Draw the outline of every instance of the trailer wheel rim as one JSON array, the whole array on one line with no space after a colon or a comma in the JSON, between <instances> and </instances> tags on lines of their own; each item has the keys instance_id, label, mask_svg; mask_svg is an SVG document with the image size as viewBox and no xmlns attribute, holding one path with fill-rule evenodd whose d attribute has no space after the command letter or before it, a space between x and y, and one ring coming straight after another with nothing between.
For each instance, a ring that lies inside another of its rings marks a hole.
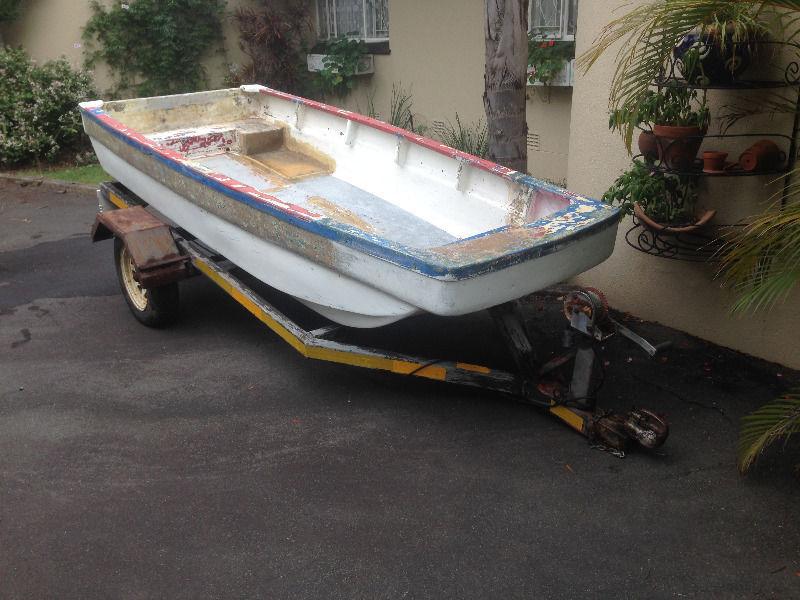
<instances>
[{"instance_id":1,"label":"trailer wheel rim","mask_svg":"<svg viewBox=\"0 0 800 600\"><path fill-rule=\"evenodd\" d=\"M135 268L133 261L126 247L123 247L120 257L120 270L126 294L136 309L142 312L146 310L148 302L147 293L136 280L134 276Z\"/></svg>"}]
</instances>

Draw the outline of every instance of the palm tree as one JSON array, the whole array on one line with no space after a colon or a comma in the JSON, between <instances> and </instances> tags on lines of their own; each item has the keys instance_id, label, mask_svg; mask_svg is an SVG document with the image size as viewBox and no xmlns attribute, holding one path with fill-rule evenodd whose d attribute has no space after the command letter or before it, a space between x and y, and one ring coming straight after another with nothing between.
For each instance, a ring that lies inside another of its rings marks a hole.
<instances>
[{"instance_id":1,"label":"palm tree","mask_svg":"<svg viewBox=\"0 0 800 600\"><path fill-rule=\"evenodd\" d=\"M486 48L484 107L486 112L488 133L488 159L523 173L527 171L526 89L528 58L528 0L486 0L486 11L484 28Z\"/></svg>"},{"instance_id":2,"label":"palm tree","mask_svg":"<svg viewBox=\"0 0 800 600\"><path fill-rule=\"evenodd\" d=\"M609 106L616 114L630 113L645 96L676 45L689 33L696 30L721 32L738 42L772 31L785 40L797 37L800 20L800 0L651 0L607 23L590 49L578 59L578 64L585 72L616 43L621 44L617 54L617 66L611 86ZM767 309L785 298L800 281L800 182L787 185L781 201L729 236L722 249L719 276L738 295L733 312ZM739 450L739 468L745 472L765 447L800 430L800 389L783 396L742 419ZM761 112L796 112L794 101L777 96L762 104ZM619 122L618 126L630 151L635 122ZM798 178L800 168L789 175ZM741 115L760 112L757 108Z\"/></svg>"}]
</instances>

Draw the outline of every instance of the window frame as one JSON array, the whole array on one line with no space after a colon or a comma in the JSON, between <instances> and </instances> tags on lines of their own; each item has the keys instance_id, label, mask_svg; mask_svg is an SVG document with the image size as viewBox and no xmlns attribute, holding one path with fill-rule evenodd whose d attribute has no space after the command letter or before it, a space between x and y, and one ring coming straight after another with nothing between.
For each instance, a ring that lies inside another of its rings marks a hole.
<instances>
[{"instance_id":1,"label":"window frame","mask_svg":"<svg viewBox=\"0 0 800 600\"><path fill-rule=\"evenodd\" d=\"M335 8L337 0L315 0L315 8L317 37L319 42L324 42L338 37L342 37L336 29L336 12ZM347 35L346 37L353 39L362 40L367 44L373 45L378 45L387 44L390 39L389 35L381 37L374 37ZM361 0L362 7L361 12L364 35L367 31L367 21L370 16L370 10L367 5L369 0ZM327 8L327 16L328 30L323 34L321 30L320 9L321 2L324 2ZM387 24L388 22L388 8L389 0L385 0L387 7Z\"/></svg>"},{"instance_id":2,"label":"window frame","mask_svg":"<svg viewBox=\"0 0 800 600\"><path fill-rule=\"evenodd\" d=\"M560 14L560 21L558 33L550 34L534 34L534 27L533 22L535 5L543 0L530 0L529 7L529 32L535 40L575 41L577 31L571 34L567 32L571 15L571 5L570 0L559 0L561 5ZM578 7L579 0L575 0L576 12ZM577 29L577 18L576 20L576 31Z\"/></svg>"}]
</instances>

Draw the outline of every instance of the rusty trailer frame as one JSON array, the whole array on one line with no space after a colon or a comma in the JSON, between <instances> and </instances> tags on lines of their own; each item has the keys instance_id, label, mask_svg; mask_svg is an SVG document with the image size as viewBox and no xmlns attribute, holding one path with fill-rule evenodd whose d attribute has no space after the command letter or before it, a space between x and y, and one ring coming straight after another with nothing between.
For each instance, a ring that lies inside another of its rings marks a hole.
<instances>
[{"instance_id":1,"label":"rusty trailer frame","mask_svg":"<svg viewBox=\"0 0 800 600\"><path fill-rule=\"evenodd\" d=\"M514 373L459 361L435 360L331 340L324 336L342 327L337 325L307 331L232 272L230 263L187 233L170 226L147 210L145 202L116 183L103 183L98 191L100 209L92 234L93 242L118 236L130 250L136 270L136 277L143 288L160 286L192 275L203 274L304 357L319 360L478 388L501 393L517 401L542 408L594 442L621 453L634 442L646 448L661 446L668 434L668 425L662 416L645 409L633 410L623 415L597 409L589 391L595 357L592 342L619 332L642 346L651 356L660 350L604 314L603 328L596 321L597 314L603 311L604 300L593 293L578 291L569 295L565 308L574 336L572 352L542 364L537 361L518 304L513 301L489 310L515 361L518 372ZM572 377L567 387L547 375L574 359Z\"/></svg>"}]
</instances>

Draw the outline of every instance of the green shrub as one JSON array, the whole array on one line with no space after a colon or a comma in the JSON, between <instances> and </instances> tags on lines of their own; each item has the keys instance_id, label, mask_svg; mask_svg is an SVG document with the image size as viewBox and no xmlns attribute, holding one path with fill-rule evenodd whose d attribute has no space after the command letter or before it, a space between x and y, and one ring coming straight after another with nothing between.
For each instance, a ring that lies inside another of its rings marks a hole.
<instances>
[{"instance_id":1,"label":"green shrub","mask_svg":"<svg viewBox=\"0 0 800 600\"><path fill-rule=\"evenodd\" d=\"M356 83L356 74L367 52L365 41L342 37L326 42L323 52L326 56L323 60L323 69L317 73L318 77L318 85L322 94L326 96L333 95L344 97L353 90Z\"/></svg>"},{"instance_id":2,"label":"green shrub","mask_svg":"<svg viewBox=\"0 0 800 600\"><path fill-rule=\"evenodd\" d=\"M483 158L488 158L488 129L486 123L481 119L472 124L462 124L458 113L455 114L455 124L448 120L444 125L443 129L438 132L438 136L444 144L461 151Z\"/></svg>"},{"instance_id":3,"label":"green shrub","mask_svg":"<svg viewBox=\"0 0 800 600\"><path fill-rule=\"evenodd\" d=\"M74 71L64 58L38 66L22 49L0 48L0 164L7 166L33 161L53 161L62 151L77 150L83 139L81 120L77 107L77 103L94 95L91 77L86 71Z\"/></svg>"},{"instance_id":4,"label":"green shrub","mask_svg":"<svg viewBox=\"0 0 800 600\"><path fill-rule=\"evenodd\" d=\"M86 64L90 68L99 62L105 62L117 79L116 94L148 96L198 91L206 86L206 73L201 61L209 52L219 47L222 40L222 20L227 0L130 0L107 7L96 0L92 0L91 7L93 14L85 26L83 37L86 42Z\"/></svg>"}]
</instances>

